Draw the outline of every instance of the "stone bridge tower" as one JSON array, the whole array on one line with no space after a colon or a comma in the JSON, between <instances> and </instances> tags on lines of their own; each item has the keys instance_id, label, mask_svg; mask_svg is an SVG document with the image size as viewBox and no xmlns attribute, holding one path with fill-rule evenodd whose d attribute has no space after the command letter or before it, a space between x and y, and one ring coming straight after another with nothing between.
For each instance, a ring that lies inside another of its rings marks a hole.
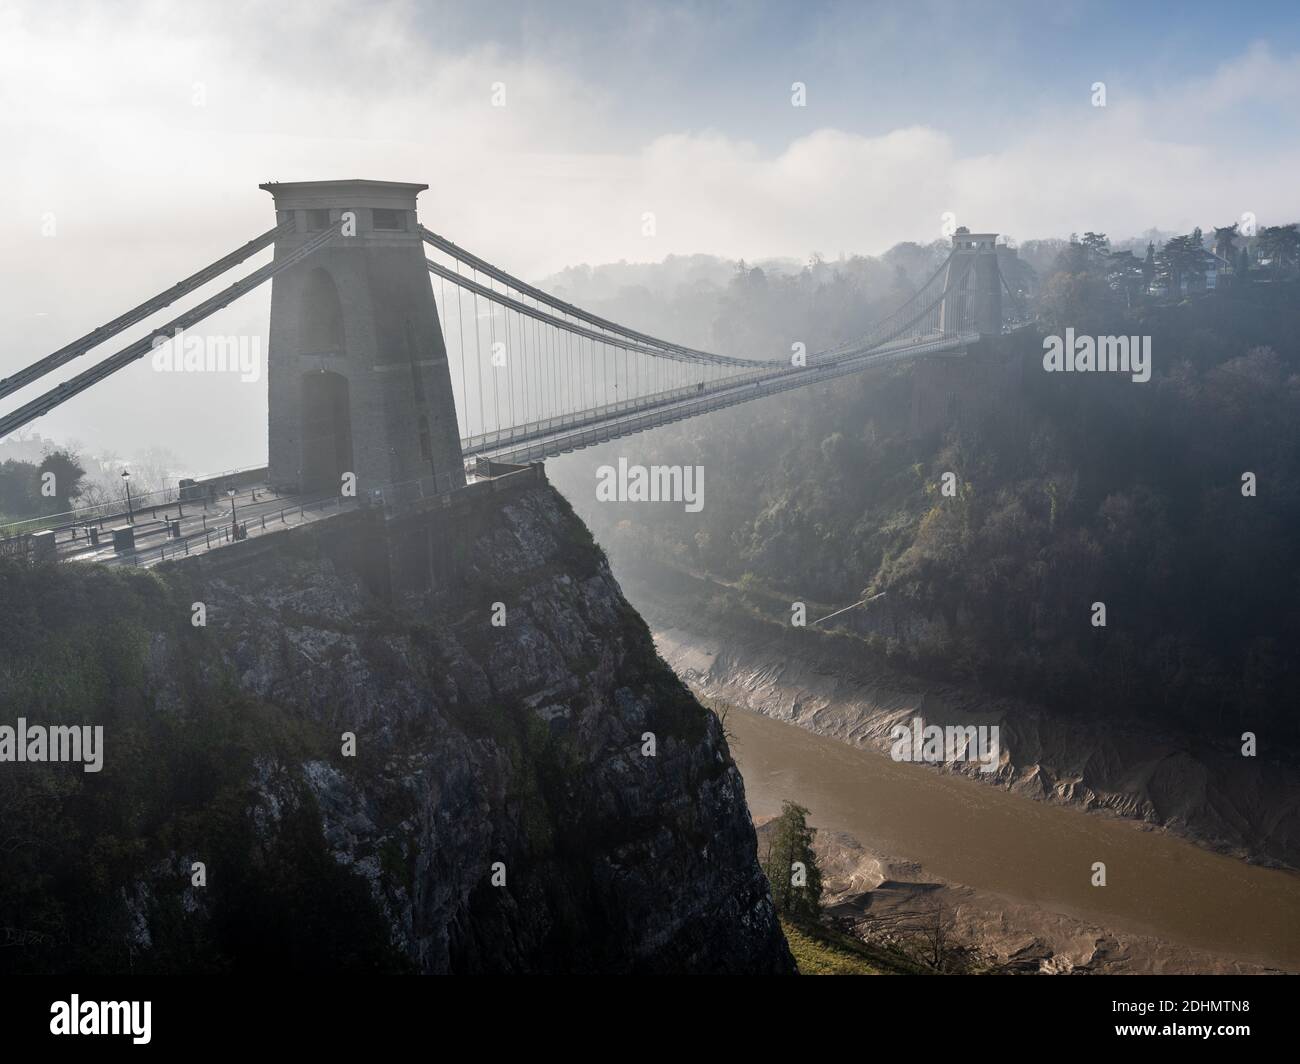
<instances>
[{"instance_id":1,"label":"stone bridge tower","mask_svg":"<svg viewBox=\"0 0 1300 1064\"><path fill-rule=\"evenodd\" d=\"M432 479L440 492L464 484L464 470L447 356L416 218L416 197L427 185L360 180L262 184L273 195L278 224L292 221L292 231L276 239L275 254L281 256L330 226L341 230L334 240L273 279L268 356L269 416L269 479L278 489L311 493L337 493L345 473L356 474L358 495L378 487Z\"/></svg>"},{"instance_id":2,"label":"stone bridge tower","mask_svg":"<svg viewBox=\"0 0 1300 1064\"><path fill-rule=\"evenodd\" d=\"M953 251L944 280L945 288L948 292L941 309L941 326L944 332L956 332L968 326L983 336L1000 334L1002 330L1002 287L995 233L972 233L963 226L952 235Z\"/></svg>"}]
</instances>

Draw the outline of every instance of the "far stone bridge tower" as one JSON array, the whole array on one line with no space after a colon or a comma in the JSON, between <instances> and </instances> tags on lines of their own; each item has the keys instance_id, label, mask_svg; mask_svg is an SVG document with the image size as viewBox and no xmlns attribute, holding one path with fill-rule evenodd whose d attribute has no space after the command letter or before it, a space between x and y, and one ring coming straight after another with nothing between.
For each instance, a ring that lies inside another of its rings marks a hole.
<instances>
[{"instance_id":1,"label":"far stone bridge tower","mask_svg":"<svg viewBox=\"0 0 1300 1064\"><path fill-rule=\"evenodd\" d=\"M338 492L345 472L356 474L358 495L379 487L431 479L440 492L465 484L457 420L446 351L426 266L416 215L416 197L427 185L361 180L261 184L273 196L278 223L293 222L292 230L275 241L277 258L325 229L351 223L333 240L273 279L268 358L269 406L269 480L280 490L309 493Z\"/></svg>"},{"instance_id":2,"label":"far stone bridge tower","mask_svg":"<svg viewBox=\"0 0 1300 1064\"><path fill-rule=\"evenodd\" d=\"M944 299L941 311L941 327L944 332L956 331L960 324L969 321L981 336L998 335L1002 328L1002 284L995 233L973 233L961 226L952 236L953 249L943 284L950 294Z\"/></svg>"}]
</instances>

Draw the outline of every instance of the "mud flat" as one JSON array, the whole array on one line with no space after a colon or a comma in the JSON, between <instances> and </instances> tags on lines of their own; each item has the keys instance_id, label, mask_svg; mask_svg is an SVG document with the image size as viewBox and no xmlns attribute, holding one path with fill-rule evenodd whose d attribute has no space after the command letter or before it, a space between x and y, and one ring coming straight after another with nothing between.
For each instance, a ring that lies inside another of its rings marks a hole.
<instances>
[{"instance_id":1,"label":"mud flat","mask_svg":"<svg viewBox=\"0 0 1300 1064\"><path fill-rule=\"evenodd\" d=\"M732 710L725 720L756 822L779 813L783 798L796 800L811 810L811 821L823 832L832 898L842 916L872 907L912 907L923 897L953 910L963 933L1007 959L1017 957L1045 962L1048 970L1087 969L1122 972L1225 972L1300 971L1300 877L1292 872L1254 866L1135 823L1025 799L1006 791L922 766L895 763L886 756L743 710ZM1091 886L1093 861L1106 863L1107 886Z\"/></svg>"},{"instance_id":2,"label":"mud flat","mask_svg":"<svg viewBox=\"0 0 1300 1064\"><path fill-rule=\"evenodd\" d=\"M1138 708L1104 718L1058 713L1045 706L907 673L888 666L851 635L839 632L820 633L770 621L779 604L769 601L759 612L734 586L670 567L627 567L618 574L633 605L654 630L661 655L697 692L859 747L889 753L895 727L912 728L917 717L929 725L999 729L999 759L992 773L976 761L956 759L942 769L1036 800L1132 820L1188 838L1209 849L1263 865L1300 871L1300 766L1265 746L1259 757L1242 758L1237 735L1180 734L1146 720Z\"/></svg>"}]
</instances>

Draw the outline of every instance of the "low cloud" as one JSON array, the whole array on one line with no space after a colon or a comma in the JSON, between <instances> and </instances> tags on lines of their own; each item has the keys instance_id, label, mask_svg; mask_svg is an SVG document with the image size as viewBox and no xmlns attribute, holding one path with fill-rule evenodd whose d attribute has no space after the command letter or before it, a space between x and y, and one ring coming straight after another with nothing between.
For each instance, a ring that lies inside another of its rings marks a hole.
<instances>
[{"instance_id":1,"label":"low cloud","mask_svg":"<svg viewBox=\"0 0 1300 1064\"><path fill-rule=\"evenodd\" d=\"M707 112L690 129L627 129L610 88L584 81L582 66L495 45L449 50L406 4L359 8L334 2L308 5L145 5L126 9L65 6L0 7L0 133L7 147L4 287L0 375L11 372L270 226L271 204L258 182L353 176L428 182L420 207L425 224L513 271L535 277L581 262L657 260L668 254L702 252L738 258L883 251L899 240L936 240L946 211L961 223L1026 239L1097 228L1115 236L1226 223L1251 210L1263 224L1291 220L1298 149L1283 135L1240 151L1221 151L1240 109L1273 92L1300 95L1300 58L1249 45L1207 75L1147 99L1112 90L1107 108L1077 107L1006 116L1002 134L974 153L937 119L871 136L829 127L794 137L775 151L731 135ZM91 447L112 435L120 451L160 439L202 466L242 461L185 445L197 431L224 434L257 458L264 445L265 398L246 389L209 395L207 424L178 409L194 397L131 369L35 424L42 433L83 438ZM222 314L222 331L265 330L265 293ZM55 239L39 235L48 213L58 219ZM506 107L492 107L492 86L505 84ZM655 236L642 235L645 212L655 215Z\"/></svg>"}]
</instances>

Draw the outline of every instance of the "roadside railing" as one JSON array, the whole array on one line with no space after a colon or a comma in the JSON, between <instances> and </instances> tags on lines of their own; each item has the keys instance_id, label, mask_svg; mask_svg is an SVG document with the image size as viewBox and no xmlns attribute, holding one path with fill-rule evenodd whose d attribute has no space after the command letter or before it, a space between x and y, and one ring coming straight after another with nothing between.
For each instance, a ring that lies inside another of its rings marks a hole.
<instances>
[{"instance_id":1,"label":"roadside railing","mask_svg":"<svg viewBox=\"0 0 1300 1064\"><path fill-rule=\"evenodd\" d=\"M104 522L128 519L127 499L124 491L122 495L62 512L0 524L0 542L16 537L42 531L65 532L94 522L102 529ZM179 484L139 494L131 492L130 515L149 511L154 514L158 508L179 501L184 488ZM194 479L192 483L205 485L223 479L240 476L260 467L247 467L210 474Z\"/></svg>"},{"instance_id":2,"label":"roadside railing","mask_svg":"<svg viewBox=\"0 0 1300 1064\"><path fill-rule=\"evenodd\" d=\"M266 508L241 520L232 521L223 505L215 515L202 514L202 528L181 534L178 522L184 518L184 502L176 501L177 515L164 514L163 520L139 523L132 527L136 538L163 536L162 542L120 551L106 559L99 554L86 555L86 547L63 554L65 560L109 561L143 568L318 520L324 516L361 509L381 508L386 519L412 512L423 504L439 501L448 506L468 491L499 491L518 482L513 479L519 476L537 477L537 466L512 467L500 462L479 462L477 480L465 484L454 471L375 487L354 498L333 494L305 497L286 497L286 506ZM245 503L265 503L269 497L280 499L270 488L251 488Z\"/></svg>"}]
</instances>

